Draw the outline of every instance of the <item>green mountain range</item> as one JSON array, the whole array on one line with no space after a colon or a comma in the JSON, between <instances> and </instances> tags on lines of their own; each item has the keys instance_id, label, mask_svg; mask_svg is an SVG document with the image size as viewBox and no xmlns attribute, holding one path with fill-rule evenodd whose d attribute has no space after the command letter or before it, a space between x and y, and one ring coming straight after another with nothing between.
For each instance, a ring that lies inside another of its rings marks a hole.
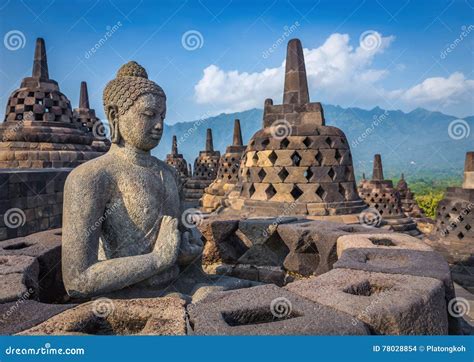
<instances>
[{"instance_id":1,"label":"green mountain range","mask_svg":"<svg viewBox=\"0 0 474 362\"><path fill-rule=\"evenodd\" d=\"M410 179L423 177L438 178L462 177L465 152L474 150L474 115L460 120L453 116L420 108L408 113L399 110L389 111L377 107L371 110L356 108L346 108L330 105L323 105L327 125L335 126L343 130L350 142L357 179L365 172L367 177L371 176L373 155L377 153L381 153L386 178L398 178L402 171ZM232 141L233 121L240 118L244 143L248 141L257 130L261 128L263 111L259 108L228 114L221 114L217 116L188 122L182 122L171 125L165 125L164 136L159 146L152 152L162 160L170 152L172 135L177 135L179 150L192 165L200 150L204 150L207 127L213 130L214 148L223 152Z\"/></svg>"}]
</instances>

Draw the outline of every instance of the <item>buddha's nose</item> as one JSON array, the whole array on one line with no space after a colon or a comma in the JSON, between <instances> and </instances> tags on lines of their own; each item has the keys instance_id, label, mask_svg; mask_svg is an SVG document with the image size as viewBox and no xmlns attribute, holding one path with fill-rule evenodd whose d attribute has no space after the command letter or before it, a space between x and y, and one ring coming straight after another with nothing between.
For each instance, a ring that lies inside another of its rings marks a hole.
<instances>
[{"instance_id":1,"label":"buddha's nose","mask_svg":"<svg viewBox=\"0 0 474 362\"><path fill-rule=\"evenodd\" d=\"M154 130L157 131L161 132L163 128L163 126L161 122L159 122L154 126Z\"/></svg>"}]
</instances>

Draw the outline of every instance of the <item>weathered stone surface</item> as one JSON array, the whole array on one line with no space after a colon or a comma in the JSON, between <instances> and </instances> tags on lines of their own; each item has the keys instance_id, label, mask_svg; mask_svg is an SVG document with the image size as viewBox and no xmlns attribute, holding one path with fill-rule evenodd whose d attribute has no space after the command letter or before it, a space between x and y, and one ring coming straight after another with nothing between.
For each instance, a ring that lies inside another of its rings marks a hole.
<instances>
[{"instance_id":1,"label":"weathered stone surface","mask_svg":"<svg viewBox=\"0 0 474 362\"><path fill-rule=\"evenodd\" d=\"M0 335L14 334L33 327L47 320L53 316L75 306L75 304L50 304L42 303L32 300L26 300L22 298L13 302L0 304Z\"/></svg>"},{"instance_id":2,"label":"weathered stone surface","mask_svg":"<svg viewBox=\"0 0 474 362\"><path fill-rule=\"evenodd\" d=\"M25 335L69 335L74 334L109 335L186 335L185 308L185 301L176 297L165 297L165 298L121 300L115 300L103 298L80 305L57 315L42 323L18 334Z\"/></svg>"},{"instance_id":3,"label":"weathered stone surface","mask_svg":"<svg viewBox=\"0 0 474 362\"><path fill-rule=\"evenodd\" d=\"M11 255L13 256L0 256L0 301L2 303L16 300L19 298L31 299L38 298L38 284L39 266L37 260L34 258L27 256Z\"/></svg>"},{"instance_id":4,"label":"weathered stone surface","mask_svg":"<svg viewBox=\"0 0 474 362\"><path fill-rule=\"evenodd\" d=\"M3 256L23 256L30 257L36 260L39 266L39 274L37 278L39 281L39 289L37 297L40 300L46 302L53 302L62 301L65 292L62 280L61 265L61 229L54 229L29 235L29 236L12 239L0 242L0 259Z\"/></svg>"},{"instance_id":5,"label":"weathered stone surface","mask_svg":"<svg viewBox=\"0 0 474 362\"><path fill-rule=\"evenodd\" d=\"M438 253L431 251L424 251L399 249L356 248L358 249L348 249L343 252L341 258L334 264L334 268L340 268L353 269L392 274L402 274L433 278L439 280L443 283L445 290L446 305L455 297L454 286L451 277L449 267L444 258ZM455 318L449 316L450 332L456 335L459 331L459 321Z\"/></svg>"},{"instance_id":6,"label":"weathered stone surface","mask_svg":"<svg viewBox=\"0 0 474 362\"><path fill-rule=\"evenodd\" d=\"M304 299L295 294L272 285L268 285L233 291L214 293L196 303L188 306L188 310L190 321L194 334L201 335L363 335L367 334L367 328L362 323L351 325L351 317L346 314Z\"/></svg>"},{"instance_id":7,"label":"weathered stone surface","mask_svg":"<svg viewBox=\"0 0 474 362\"><path fill-rule=\"evenodd\" d=\"M364 232L366 233L368 229L358 225L347 225L340 223L321 221L303 221L278 226L278 233L289 249L289 252L285 259L283 264L287 270L306 276L314 274L317 275L324 273L332 269L333 263L337 260L336 249L336 243L339 237L352 233ZM382 231L375 229L372 232L377 233Z\"/></svg>"},{"instance_id":8,"label":"weathered stone surface","mask_svg":"<svg viewBox=\"0 0 474 362\"><path fill-rule=\"evenodd\" d=\"M294 279L282 268L280 267L263 266L249 265L245 264L229 265L224 264L216 267L216 274L223 275L265 283L271 283L281 287Z\"/></svg>"},{"instance_id":9,"label":"weathered stone surface","mask_svg":"<svg viewBox=\"0 0 474 362\"><path fill-rule=\"evenodd\" d=\"M404 249L428 251L433 251L433 249L428 245L416 238L405 234L395 233L384 234L364 234L346 235L342 236L337 239L337 256L340 258L344 250L352 248L372 248L395 249Z\"/></svg>"},{"instance_id":10,"label":"weathered stone surface","mask_svg":"<svg viewBox=\"0 0 474 362\"><path fill-rule=\"evenodd\" d=\"M307 299L336 309L352 316L351 325L360 325L361 321L370 327L371 334L406 335L436 335L449 333L443 282L432 278L393 274L378 273L346 269L335 269L320 276L288 284L284 288L302 296Z\"/></svg>"},{"instance_id":11,"label":"weathered stone surface","mask_svg":"<svg viewBox=\"0 0 474 362\"><path fill-rule=\"evenodd\" d=\"M221 220L213 218L214 219L206 219L197 225L198 228L201 233L204 240L203 261L206 264L210 264L218 262L232 262L237 260L248 248L238 237L234 235L237 228L238 230L239 220L235 219L229 219Z\"/></svg>"}]
</instances>

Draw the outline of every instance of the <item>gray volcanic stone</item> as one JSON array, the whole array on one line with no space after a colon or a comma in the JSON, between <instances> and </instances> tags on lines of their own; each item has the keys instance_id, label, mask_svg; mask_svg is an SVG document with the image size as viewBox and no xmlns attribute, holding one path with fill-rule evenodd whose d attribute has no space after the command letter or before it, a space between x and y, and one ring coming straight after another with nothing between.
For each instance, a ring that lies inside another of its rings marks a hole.
<instances>
[{"instance_id":1,"label":"gray volcanic stone","mask_svg":"<svg viewBox=\"0 0 474 362\"><path fill-rule=\"evenodd\" d=\"M0 256L26 256L34 258L39 265L39 299L43 301L53 302L61 298L65 293L62 280L61 265L61 229L52 229L27 236L3 241L0 242Z\"/></svg>"},{"instance_id":2,"label":"gray volcanic stone","mask_svg":"<svg viewBox=\"0 0 474 362\"><path fill-rule=\"evenodd\" d=\"M339 237L353 233L362 232L367 233L368 229L358 225L348 225L341 223L322 221L304 221L295 223L279 225L277 230L281 238L290 250L285 259L283 264L287 270L298 273L305 276L322 274L332 269L332 264L337 261L336 247L336 243ZM370 229L371 234L379 231Z\"/></svg>"},{"instance_id":3,"label":"gray volcanic stone","mask_svg":"<svg viewBox=\"0 0 474 362\"><path fill-rule=\"evenodd\" d=\"M217 292L210 295L196 303L188 306L190 324L197 335L364 335L368 334L368 328L362 323L352 325L350 316L346 314L325 306L305 300L296 294L272 285L267 285L226 292Z\"/></svg>"},{"instance_id":4,"label":"gray volcanic stone","mask_svg":"<svg viewBox=\"0 0 474 362\"><path fill-rule=\"evenodd\" d=\"M337 254L340 258L344 250L352 248L372 248L395 249L408 249L415 250L434 251L431 247L419 239L405 234L398 233L376 234L366 234L351 234L342 236L337 239Z\"/></svg>"},{"instance_id":5,"label":"gray volcanic stone","mask_svg":"<svg viewBox=\"0 0 474 362\"><path fill-rule=\"evenodd\" d=\"M23 297L27 299L38 297L38 282L39 266L37 260L28 256L13 255L11 256L0 256L0 302L9 302Z\"/></svg>"},{"instance_id":6,"label":"gray volcanic stone","mask_svg":"<svg viewBox=\"0 0 474 362\"><path fill-rule=\"evenodd\" d=\"M0 335L8 335L17 333L35 326L41 323L55 315L75 306L74 304L46 304L31 300L18 299L17 301L8 303L0 304Z\"/></svg>"},{"instance_id":7,"label":"gray volcanic stone","mask_svg":"<svg viewBox=\"0 0 474 362\"><path fill-rule=\"evenodd\" d=\"M25 335L74 335L81 334L104 335L182 335L186 334L185 312L185 301L176 297L167 297L163 298L149 298L126 300L114 300L102 298L83 304L59 314L40 324L18 334Z\"/></svg>"},{"instance_id":8,"label":"gray volcanic stone","mask_svg":"<svg viewBox=\"0 0 474 362\"><path fill-rule=\"evenodd\" d=\"M455 297L455 293L450 271L449 266L441 254L433 251L425 251L401 249L385 249L363 248L345 250L338 262L334 264L334 269L341 268L353 269L393 274L402 274L433 278L439 280L444 284L445 290L446 305ZM455 334L459 334L459 321L449 315L450 333Z\"/></svg>"},{"instance_id":9,"label":"gray volcanic stone","mask_svg":"<svg viewBox=\"0 0 474 362\"><path fill-rule=\"evenodd\" d=\"M360 325L361 321L369 326L372 334L403 335L442 335L448 333L448 324L445 297L443 284L438 280L431 278L419 277L407 275L387 274L345 269L335 269L320 276L290 283L284 288L309 300L328 306L352 316L351 325Z\"/></svg>"}]
</instances>

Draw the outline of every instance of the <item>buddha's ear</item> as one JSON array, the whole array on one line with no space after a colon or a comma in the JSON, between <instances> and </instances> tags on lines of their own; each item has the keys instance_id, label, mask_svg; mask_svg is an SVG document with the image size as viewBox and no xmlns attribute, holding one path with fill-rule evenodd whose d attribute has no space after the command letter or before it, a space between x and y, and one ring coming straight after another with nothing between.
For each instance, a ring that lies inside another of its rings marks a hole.
<instances>
[{"instance_id":1,"label":"buddha's ear","mask_svg":"<svg viewBox=\"0 0 474 362\"><path fill-rule=\"evenodd\" d=\"M121 138L120 134L119 129L118 107L115 105L108 105L106 108L107 119L108 119L110 125L111 141L113 143L119 143L119 142Z\"/></svg>"}]
</instances>

